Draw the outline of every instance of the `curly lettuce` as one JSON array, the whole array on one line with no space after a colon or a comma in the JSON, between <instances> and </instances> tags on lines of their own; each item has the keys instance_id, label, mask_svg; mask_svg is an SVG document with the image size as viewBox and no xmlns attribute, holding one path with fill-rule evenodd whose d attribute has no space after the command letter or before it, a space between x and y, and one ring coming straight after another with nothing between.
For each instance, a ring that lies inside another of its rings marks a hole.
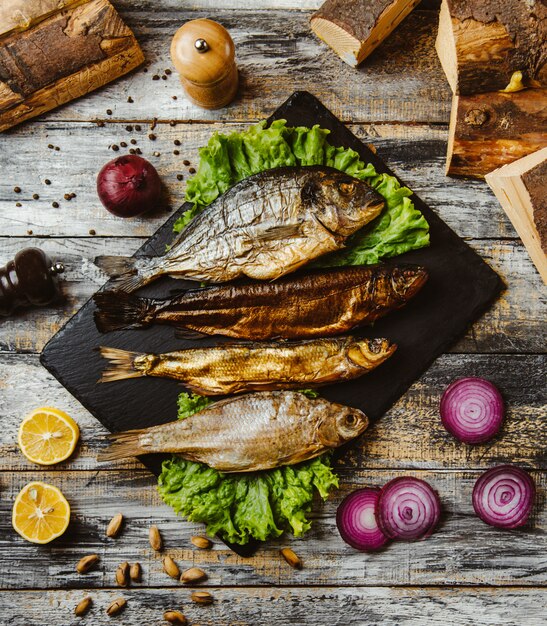
<instances>
[{"instance_id":1,"label":"curly lettuce","mask_svg":"<svg viewBox=\"0 0 547 626\"><path fill-rule=\"evenodd\" d=\"M328 454L309 461L266 471L236 475L225 474L203 464L185 460L177 456L164 461L158 483L158 490L163 500L179 514L191 521L205 523L209 535L218 535L230 543L245 545L252 539L263 541L280 536L285 531L290 531L297 537L302 536L311 526L308 516L311 510L315 489L325 500L332 488L338 487L338 478L332 471ZM196 394L180 393L178 401L178 418L183 419L205 408L213 400Z\"/></svg>"}]
</instances>

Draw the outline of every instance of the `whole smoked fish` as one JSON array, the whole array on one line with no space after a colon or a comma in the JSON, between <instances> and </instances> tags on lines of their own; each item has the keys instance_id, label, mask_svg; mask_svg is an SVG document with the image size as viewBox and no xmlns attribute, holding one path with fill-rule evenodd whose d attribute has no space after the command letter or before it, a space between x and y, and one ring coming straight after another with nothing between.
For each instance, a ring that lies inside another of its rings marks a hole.
<instances>
[{"instance_id":1,"label":"whole smoked fish","mask_svg":"<svg viewBox=\"0 0 547 626\"><path fill-rule=\"evenodd\" d=\"M118 277L117 286L124 291L132 291L163 275L200 281L222 283L244 276L261 280L272 280L294 271L309 261L325 254L342 248L347 238L379 215L385 205L382 196L366 183L332 168L320 166L275 168L249 177L239 182L218 198L189 224L164 256L129 259L121 257L100 257L96 260L107 273Z\"/></svg>"},{"instance_id":2,"label":"whole smoked fish","mask_svg":"<svg viewBox=\"0 0 547 626\"><path fill-rule=\"evenodd\" d=\"M109 360L111 367L103 372L100 383L144 376L172 378L181 381L191 391L204 395L216 395L282 389L317 387L340 381L354 379L374 369L392 355L397 347L386 339L356 339L352 337L342 337L310 340L293 343L231 344L205 348L194 348L163 354L143 354L106 347L100 348L102 356Z\"/></svg>"},{"instance_id":3,"label":"whole smoked fish","mask_svg":"<svg viewBox=\"0 0 547 626\"><path fill-rule=\"evenodd\" d=\"M223 472L245 472L268 469L298 463L315 457L328 450L336 448L361 434L368 427L368 418L360 410L333 403L321 398L312 399L296 391L273 391L254 393L222 400L185 419L141 430L134 430L111 435L114 444L99 456L99 460L111 460L152 453L176 453L189 460L201 462Z\"/></svg>"},{"instance_id":4,"label":"whole smoked fish","mask_svg":"<svg viewBox=\"0 0 547 626\"><path fill-rule=\"evenodd\" d=\"M376 266L325 270L295 277L286 277L273 283L255 283L243 285L222 285L187 291L167 300L143 298L117 291L98 292L94 297L98 309L95 313L96 324L101 333L125 328L137 328L156 323L173 325L185 331L210 335L220 335L249 340L256 340L325 337L347 332L356 327L371 323L390 312L403 306L421 289L429 276L423 267L410 265L390 267L380 265Z\"/></svg>"}]
</instances>

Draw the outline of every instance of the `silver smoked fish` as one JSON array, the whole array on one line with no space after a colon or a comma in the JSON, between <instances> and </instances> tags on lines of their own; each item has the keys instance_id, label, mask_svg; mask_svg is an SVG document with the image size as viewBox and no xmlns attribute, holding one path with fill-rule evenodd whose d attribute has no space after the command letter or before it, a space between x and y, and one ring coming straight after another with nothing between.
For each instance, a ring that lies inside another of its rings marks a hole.
<instances>
[{"instance_id":1,"label":"silver smoked fish","mask_svg":"<svg viewBox=\"0 0 547 626\"><path fill-rule=\"evenodd\" d=\"M296 391L271 391L254 393L219 401L188 418L142 430L134 430L111 435L113 442L110 448L98 456L101 461L111 460L152 453L176 453L186 459L204 463L220 471L229 472L246 472L269 469L301 462L315 457L329 450L336 448L360 435L368 427L368 418L360 410L333 403L321 398L312 399Z\"/></svg>"},{"instance_id":2,"label":"silver smoked fish","mask_svg":"<svg viewBox=\"0 0 547 626\"><path fill-rule=\"evenodd\" d=\"M344 247L347 238L379 215L384 207L383 197L366 183L333 168L321 166L276 168L249 177L239 182L218 198L192 221L180 235L167 253L163 256L128 259L121 257L98 257L97 262L106 272L117 278L116 286L123 291L132 291L164 275L192 280L222 283L244 276L260 280L272 280L294 271L311 260Z\"/></svg>"}]
</instances>

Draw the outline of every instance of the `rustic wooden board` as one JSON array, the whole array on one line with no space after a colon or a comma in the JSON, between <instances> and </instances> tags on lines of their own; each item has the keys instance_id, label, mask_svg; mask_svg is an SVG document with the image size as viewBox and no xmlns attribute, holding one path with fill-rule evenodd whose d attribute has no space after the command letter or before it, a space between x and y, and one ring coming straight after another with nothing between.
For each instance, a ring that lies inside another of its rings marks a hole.
<instances>
[{"instance_id":1,"label":"rustic wooden board","mask_svg":"<svg viewBox=\"0 0 547 626\"><path fill-rule=\"evenodd\" d=\"M297 88L311 90L343 121L393 121L435 123L448 121L450 106L450 90L434 49L437 15L434 11L414 11L386 41L356 70L346 65L324 44L309 29L310 12L272 10L256 11L251 7L234 11L215 8L214 17L230 31L236 46L236 57L241 79L241 93L229 107L216 111L207 111L189 103L183 93L169 56L170 37L185 20L213 16L210 9L195 11L178 3L148 3L141 7L125 0L119 11L141 45L148 64L121 81L104 87L91 98L83 98L47 115L49 120L148 120L155 116L162 119L236 121L246 121L265 117ZM167 80L153 81L154 74L161 76L166 68L174 70ZM106 114L107 108L113 111L112 117ZM126 102L129 95L134 103Z\"/></svg>"},{"instance_id":2,"label":"rustic wooden board","mask_svg":"<svg viewBox=\"0 0 547 626\"><path fill-rule=\"evenodd\" d=\"M48 472L48 481L58 486L72 504L72 522L67 533L50 546L36 546L24 541L11 529L9 512L13 498L22 485L35 478L35 472L0 473L0 486L4 495L0 504L0 553L4 562L9 558L10 568L0 572L0 587L17 589L56 588L62 580L63 588L113 587L115 568L122 561L139 561L143 567L143 585L151 587L173 586L173 581L162 571L161 556L149 549L147 533L150 524L157 524L164 538L165 550L183 567L199 566L210 575L206 585L238 586L243 585L307 585L320 586L375 585L510 585L518 581L518 586L547 585L547 510L544 505L547 472L531 472L539 487L538 504L527 526L515 531L504 531L487 526L474 515L471 502L472 489L480 471L356 470L341 471L340 489L325 503L317 503L313 515L313 527L303 539L281 538L262 545L251 558L241 558L217 540L212 551L195 550L189 538L201 530L200 525L181 522L170 508L162 504L154 486L154 478L145 471L114 471ZM443 523L435 534L424 542L396 542L378 554L366 555L351 548L340 539L335 523L335 511L342 498L352 490L367 485L380 486L392 478L404 474L415 475L428 481L440 494L444 514ZM117 540L105 538L104 531L110 518L119 511L127 515L127 524ZM75 571L76 562L87 553L98 553L101 559L97 568L84 576ZM305 563L301 572L290 568L279 555L279 548L290 545Z\"/></svg>"},{"instance_id":3,"label":"rustic wooden board","mask_svg":"<svg viewBox=\"0 0 547 626\"><path fill-rule=\"evenodd\" d=\"M383 417L369 429L357 446L340 459L338 466L346 468L433 468L437 469L484 468L508 460L547 470L547 432L540 427L546 416L543 386L547 358L543 355L486 355L454 354L441 356L431 367ZM55 469L63 469L69 472L82 469L102 471L111 468L143 468L137 460L96 465L96 455L106 444L104 437L107 431L39 364L37 355L0 353L0 420L4 427L0 432L0 471L36 470L36 466L22 456L16 444L17 429L22 417L41 404L50 404L66 411L79 423L82 433L81 442L76 455ZM453 379L470 375L483 376L498 384L507 404L507 415L502 435L487 445L471 447L457 443L440 424L438 409L441 394Z\"/></svg>"},{"instance_id":4,"label":"rustic wooden board","mask_svg":"<svg viewBox=\"0 0 547 626\"><path fill-rule=\"evenodd\" d=\"M151 236L166 218L166 212L158 209L142 218L120 219L107 212L99 202L93 181L103 164L117 155L126 153L130 147L138 147L157 169L164 183L166 204L176 208L183 200L186 181L190 175L182 160L189 159L195 168L198 162L198 148L206 144L212 133L240 130L249 124L182 124L175 127L160 122L153 131L157 138L149 141L149 125L142 122L140 131L126 131L127 123L109 123L103 128L91 123L49 122L24 125L8 135L0 135L0 150L2 154L2 176L0 180L0 235L27 236L29 230L36 236L65 237L87 237L91 228L100 236ZM447 178L444 174L447 133L446 126L395 124L348 125L349 129L366 144L372 144L378 151L378 155L461 236L476 238L513 238L517 236L509 220L485 182ZM108 148L123 141L129 145L117 153ZM77 192L77 197L68 202L63 197L66 192ZM174 139L181 140L181 147L173 146ZM56 210L51 206L54 200L61 205ZM12 190L18 185L23 191L18 194ZM48 145L61 147L59 151L49 149ZM177 181L177 174L182 174L185 180ZM34 192L41 197L37 200L31 199ZM180 155L173 155L173 149L179 149ZM134 146L129 143L132 138L138 143ZM52 181L50 186L44 184L45 179Z\"/></svg>"},{"instance_id":5,"label":"rustic wooden board","mask_svg":"<svg viewBox=\"0 0 547 626\"><path fill-rule=\"evenodd\" d=\"M477 615L482 626L516 626L522 624L522 616L526 615L526 626L544 626L544 612L547 607L547 594L546 590L513 588L495 589L460 587L440 589L429 588L413 589L366 587L350 588L272 588L212 589L215 599L214 604L208 607L197 606L188 601L189 591L166 589L144 589L124 591L123 595L128 601L126 612L111 622L132 626L147 624L159 624L164 610L172 608L182 609L192 624L203 626L254 626L259 618L261 624L274 624L278 626L314 626L318 624L384 626L437 626L441 624L456 624L460 626L477 626ZM120 594L116 589L105 591L90 591L94 601L93 609L84 620L75 618L72 614L75 605L86 595L88 591L47 591L0 592L0 610L11 626L40 626L44 624L73 624L110 623L104 615L105 607Z\"/></svg>"}]
</instances>

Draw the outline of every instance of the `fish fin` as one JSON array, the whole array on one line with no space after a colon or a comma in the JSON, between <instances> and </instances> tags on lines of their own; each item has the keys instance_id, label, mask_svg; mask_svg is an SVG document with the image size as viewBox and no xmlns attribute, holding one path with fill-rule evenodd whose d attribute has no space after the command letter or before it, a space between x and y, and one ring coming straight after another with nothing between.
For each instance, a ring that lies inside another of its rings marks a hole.
<instances>
[{"instance_id":1,"label":"fish fin","mask_svg":"<svg viewBox=\"0 0 547 626\"><path fill-rule=\"evenodd\" d=\"M177 339L190 340L197 340L204 339L208 336L206 334L201 332L188 329L183 327L175 329L175 336Z\"/></svg>"},{"instance_id":2,"label":"fish fin","mask_svg":"<svg viewBox=\"0 0 547 626\"><path fill-rule=\"evenodd\" d=\"M95 323L98 329L101 333L105 333L125 328L131 327L135 328L148 326L152 322L154 309L149 299L141 298L122 291L109 290L96 293L92 298L99 309L94 314Z\"/></svg>"},{"instance_id":3,"label":"fish fin","mask_svg":"<svg viewBox=\"0 0 547 626\"><path fill-rule=\"evenodd\" d=\"M108 360L112 367L104 370L101 377L98 382L111 382L125 379L141 377L146 375L144 371L135 369L134 364L135 358L142 355L140 353L101 346L99 349L102 357Z\"/></svg>"},{"instance_id":4,"label":"fish fin","mask_svg":"<svg viewBox=\"0 0 547 626\"><path fill-rule=\"evenodd\" d=\"M269 228L257 234L254 238L255 241L267 241L282 240L302 233L302 226L299 222L295 224L290 224L275 226Z\"/></svg>"},{"instance_id":5,"label":"fish fin","mask_svg":"<svg viewBox=\"0 0 547 626\"><path fill-rule=\"evenodd\" d=\"M132 292L150 282L160 274L154 267L145 268L142 263L143 259L118 256L99 256L95 258L95 264L111 277L114 286L121 291Z\"/></svg>"},{"instance_id":6,"label":"fish fin","mask_svg":"<svg viewBox=\"0 0 547 626\"><path fill-rule=\"evenodd\" d=\"M111 461L136 456L145 452L139 440L142 434L146 433L146 429L137 429L118 433L112 434L107 437L112 441L110 445L105 451L99 452L97 459L99 462L106 461Z\"/></svg>"}]
</instances>

